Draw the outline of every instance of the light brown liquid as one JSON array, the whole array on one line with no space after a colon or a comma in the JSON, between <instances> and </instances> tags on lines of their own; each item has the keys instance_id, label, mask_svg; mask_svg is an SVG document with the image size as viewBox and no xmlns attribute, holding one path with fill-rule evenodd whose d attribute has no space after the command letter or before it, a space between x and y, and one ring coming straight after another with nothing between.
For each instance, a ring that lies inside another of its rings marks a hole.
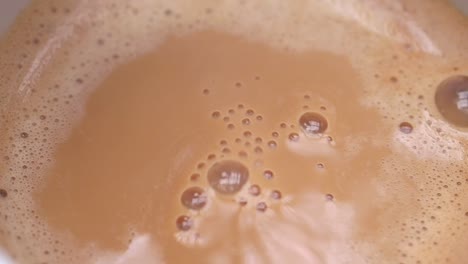
<instances>
[{"instance_id":1,"label":"light brown liquid","mask_svg":"<svg viewBox=\"0 0 468 264\"><path fill-rule=\"evenodd\" d=\"M15 80L5 67L2 95L8 107L1 110L6 133L0 136L2 160L0 194L0 244L20 263L452 263L465 263L468 244L468 181L466 152L468 148L463 91L459 89L457 109L448 100L438 104L434 98L440 83L451 76L468 74L467 56L461 45L444 43L447 37L438 37L439 32L453 32L452 40L463 40L458 31L467 33L468 22L442 1L423 6L424 13L437 9L442 15L434 15L430 20L453 17L438 29L426 28L427 22L415 8L421 1L411 1L403 7L404 15L395 11L399 7L382 0L378 6L381 17L356 18L359 23L348 23L346 17L354 12L345 2L315 3L295 2L290 4L284 16L270 17L272 10L285 10L275 1L250 10L246 3L205 2L196 7L183 2L137 3L132 7L115 0L100 4L78 1L71 5L65 2L33 3L15 29L32 27L25 18L32 17L57 31L43 32L25 44L33 55L10 52L8 59L25 54ZM12 31L2 44L5 51L23 35ZM350 7L371 8L374 2L360 1ZM424 29L418 32L401 21L412 21ZM318 20L298 16L296 7ZM444 103L457 122L444 114ZM67 21L72 25L50 26L44 20L51 24ZM234 9L243 11L237 19L230 13ZM42 65L28 60L29 56L41 59ZM383 24L395 26L395 31L386 31ZM48 41L47 34L61 36Z\"/></svg>"}]
</instances>

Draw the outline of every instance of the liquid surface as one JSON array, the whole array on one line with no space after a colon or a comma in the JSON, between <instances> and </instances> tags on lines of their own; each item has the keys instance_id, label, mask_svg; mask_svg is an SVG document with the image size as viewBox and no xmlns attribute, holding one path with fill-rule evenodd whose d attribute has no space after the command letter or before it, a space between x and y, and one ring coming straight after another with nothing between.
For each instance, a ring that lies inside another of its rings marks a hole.
<instances>
[{"instance_id":1,"label":"liquid surface","mask_svg":"<svg viewBox=\"0 0 468 264\"><path fill-rule=\"evenodd\" d=\"M182 1L137 1L131 5L117 1L34 1L0 44L4 65L0 67L1 125L5 132L0 137L2 164L0 171L0 243L18 263L434 263L464 263L467 257L468 199L466 91L468 20L444 1L379 1L296 1L285 5L280 1L252 3L228 1L201 1L198 6Z\"/></svg>"}]
</instances>

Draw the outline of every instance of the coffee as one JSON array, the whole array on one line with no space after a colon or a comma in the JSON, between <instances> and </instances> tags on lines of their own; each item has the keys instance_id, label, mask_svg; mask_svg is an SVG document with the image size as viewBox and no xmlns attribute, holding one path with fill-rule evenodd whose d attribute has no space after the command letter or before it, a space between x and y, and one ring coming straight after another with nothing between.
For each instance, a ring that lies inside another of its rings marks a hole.
<instances>
[{"instance_id":1,"label":"coffee","mask_svg":"<svg viewBox=\"0 0 468 264\"><path fill-rule=\"evenodd\" d=\"M25 10L0 45L4 66L0 69L2 109L0 204L0 243L18 263L364 263L462 263L466 258L468 219L468 179L466 153L468 145L464 75L468 75L467 55L463 45L468 21L445 1L379 1L328 1L251 3L247 1L140 1L105 1L36 1Z\"/></svg>"}]
</instances>

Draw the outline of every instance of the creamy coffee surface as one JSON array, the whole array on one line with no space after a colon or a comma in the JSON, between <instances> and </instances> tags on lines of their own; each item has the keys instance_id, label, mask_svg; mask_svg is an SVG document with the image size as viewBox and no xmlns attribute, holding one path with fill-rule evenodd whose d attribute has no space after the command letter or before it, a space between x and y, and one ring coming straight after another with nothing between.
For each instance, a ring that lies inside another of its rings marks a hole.
<instances>
[{"instance_id":1,"label":"creamy coffee surface","mask_svg":"<svg viewBox=\"0 0 468 264\"><path fill-rule=\"evenodd\" d=\"M406 263L465 263L468 256L468 55L468 19L446 1L335 0L253 1L198 1L36 0L26 8L0 42L0 244L17 263Z\"/></svg>"}]
</instances>

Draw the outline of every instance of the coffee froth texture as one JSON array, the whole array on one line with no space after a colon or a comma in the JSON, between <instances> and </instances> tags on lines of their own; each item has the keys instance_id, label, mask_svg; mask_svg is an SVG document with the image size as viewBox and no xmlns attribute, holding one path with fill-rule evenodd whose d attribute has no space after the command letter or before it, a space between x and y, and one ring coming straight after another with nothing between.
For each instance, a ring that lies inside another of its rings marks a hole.
<instances>
[{"instance_id":1,"label":"coffee froth texture","mask_svg":"<svg viewBox=\"0 0 468 264\"><path fill-rule=\"evenodd\" d=\"M468 221L468 137L466 109L468 19L446 1L335 0L323 1L196 1L67 1L32 1L0 42L0 244L17 263L275 263L462 263L466 260Z\"/></svg>"}]
</instances>

